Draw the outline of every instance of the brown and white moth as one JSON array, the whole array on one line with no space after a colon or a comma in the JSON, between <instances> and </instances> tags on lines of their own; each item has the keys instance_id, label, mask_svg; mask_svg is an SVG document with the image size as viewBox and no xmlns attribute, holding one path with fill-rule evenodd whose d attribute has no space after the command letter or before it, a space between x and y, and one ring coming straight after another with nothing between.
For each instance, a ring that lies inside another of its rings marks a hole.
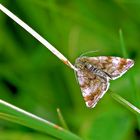
<instances>
[{"instance_id":1,"label":"brown and white moth","mask_svg":"<svg viewBox=\"0 0 140 140\"><path fill-rule=\"evenodd\" d=\"M82 92L83 96L87 106L93 108L97 103L100 98L105 94L109 87L109 80L114 80L120 77L121 76L129 69L134 65L134 61L130 59L126 59L118 57L109 57L105 56L93 57L81 57L77 59L76 58L75 67L69 62L67 58L63 55L46 40L41 36L34 30L24 22L16 16L5 7L1 4L0 5L0 10L10 17L12 19L22 27L39 41L46 47L55 55L67 65L71 68L75 70L77 75L78 79Z\"/></svg>"},{"instance_id":2,"label":"brown and white moth","mask_svg":"<svg viewBox=\"0 0 140 140\"><path fill-rule=\"evenodd\" d=\"M114 80L120 77L129 69L134 65L134 61L130 59L126 59L118 57L108 56L101 56L97 57L80 57L76 59L75 66L77 69L76 73L78 80L82 93L83 96L86 103L86 106L92 108L96 105L100 98L102 98L105 93L106 93L108 89L110 84L109 82L110 80Z\"/></svg>"}]
</instances>

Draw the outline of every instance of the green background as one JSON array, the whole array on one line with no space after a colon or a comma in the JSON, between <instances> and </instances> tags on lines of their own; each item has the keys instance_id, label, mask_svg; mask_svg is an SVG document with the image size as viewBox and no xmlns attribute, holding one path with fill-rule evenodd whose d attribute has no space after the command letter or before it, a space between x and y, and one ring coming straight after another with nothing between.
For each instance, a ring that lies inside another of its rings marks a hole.
<instances>
[{"instance_id":1,"label":"green background","mask_svg":"<svg viewBox=\"0 0 140 140\"><path fill-rule=\"evenodd\" d=\"M0 98L30 112L46 119L61 126L56 110L59 107L70 130L81 137L86 140L136 140L140 139L140 134L138 122L140 117L131 112L113 99L108 92L101 100L94 109L88 109L85 105L82 95L73 70L65 65L47 49L7 16L4 13L0 12ZM89 55L91 56L106 55L123 57L119 34L119 30L122 29L125 43L130 59L131 58L135 60L135 66L127 73L123 77L112 82L110 87L113 91L132 103L137 106L140 106L139 93L140 76L139 69L140 57L139 53L140 41L140 1L136 0L132 1L128 0L109 0L107 1L101 0L32 0L3 0L0 2L39 33L53 45L62 53L74 64L75 59L80 55L88 51L99 51ZM0 120L0 140L17 140L21 139L32 140L47 140L55 139L23 126L2 120ZM133 79L130 78L130 74Z\"/></svg>"}]
</instances>

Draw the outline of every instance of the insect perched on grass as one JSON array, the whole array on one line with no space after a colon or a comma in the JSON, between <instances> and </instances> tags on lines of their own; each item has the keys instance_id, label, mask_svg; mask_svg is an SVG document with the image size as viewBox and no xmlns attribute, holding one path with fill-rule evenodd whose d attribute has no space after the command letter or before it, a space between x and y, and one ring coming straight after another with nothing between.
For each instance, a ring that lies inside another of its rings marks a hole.
<instances>
[{"instance_id":1,"label":"insect perched on grass","mask_svg":"<svg viewBox=\"0 0 140 140\"><path fill-rule=\"evenodd\" d=\"M75 66L72 65L70 61L53 46L46 40L34 30L24 22L11 12L5 7L1 4L0 5L0 10L12 19L24 29L28 32L34 37L47 48L65 64L75 71L77 75L78 79L82 92L85 101L87 106L93 108L97 103L101 97L105 94L109 87L109 80L114 80L120 77L121 76L129 69L134 65L134 61L130 59L126 59L118 57L108 57L104 56L94 57L80 57L76 59ZM120 102L120 100L134 110L136 110L136 107L135 107L128 102L124 100L124 99L117 96L116 97ZM140 112L139 110L136 112Z\"/></svg>"},{"instance_id":2,"label":"insect perched on grass","mask_svg":"<svg viewBox=\"0 0 140 140\"><path fill-rule=\"evenodd\" d=\"M86 103L86 106L91 108L95 107L95 106L99 100L107 91L109 87L110 83L109 82L110 80L114 80L120 77L129 69L134 65L134 61L130 59L126 59L118 57L106 56L101 56L97 57L80 57L76 59L75 66L77 68L76 75L77 75L79 84L81 88L82 94Z\"/></svg>"}]
</instances>

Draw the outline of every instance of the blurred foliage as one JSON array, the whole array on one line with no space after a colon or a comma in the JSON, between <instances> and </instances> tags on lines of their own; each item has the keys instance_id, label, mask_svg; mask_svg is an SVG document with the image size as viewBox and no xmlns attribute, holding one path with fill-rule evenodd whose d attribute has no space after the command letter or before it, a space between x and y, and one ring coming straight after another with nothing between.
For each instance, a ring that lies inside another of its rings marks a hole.
<instances>
[{"instance_id":1,"label":"blurred foliage","mask_svg":"<svg viewBox=\"0 0 140 140\"><path fill-rule=\"evenodd\" d=\"M108 93L101 100L94 109L87 109L82 98L79 86L75 78L74 72L66 66L37 41L30 35L8 17L0 11L0 98L17 106L49 120L55 123L60 124L56 110L59 106L70 130L87 140L93 140L91 139L102 140L106 139L113 140L136 140L140 139L140 131L138 127L137 117L110 97ZM87 51L94 51L99 50L99 52L93 53L92 56L101 55L110 55L123 57L119 35L119 30L122 29L127 50L129 53L129 57L135 60L135 66L121 78L115 81L111 82L111 89L134 104L140 107L138 100L140 97L137 96L131 85L133 84L129 77L129 73L133 75L137 87L139 86L140 82L139 77L140 76L139 69L140 57L139 53L140 23L140 2L137 0L132 1L120 0L109 1L97 0L26 0L1 0L1 3L27 23L45 38L74 63L75 59L81 54ZM45 139L43 135L35 133L31 129L18 125L1 120L0 121L0 140L15 140L20 138L30 140L34 139L43 140ZM139 92L138 87L135 91Z\"/></svg>"},{"instance_id":2,"label":"blurred foliage","mask_svg":"<svg viewBox=\"0 0 140 140\"><path fill-rule=\"evenodd\" d=\"M5 132L0 132L0 139L3 140L20 140L18 139L23 140L47 140L45 139L52 140L56 140L56 139L45 135L45 136L41 134L34 133L32 132L33 133L29 132L25 132L21 131L23 132L19 131L7 131Z\"/></svg>"}]
</instances>

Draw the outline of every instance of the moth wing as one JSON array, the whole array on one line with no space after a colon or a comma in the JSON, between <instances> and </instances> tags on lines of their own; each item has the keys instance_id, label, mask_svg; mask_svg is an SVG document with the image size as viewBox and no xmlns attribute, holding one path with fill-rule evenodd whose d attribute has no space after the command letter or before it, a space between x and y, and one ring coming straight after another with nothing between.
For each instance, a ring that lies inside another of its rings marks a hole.
<instances>
[{"instance_id":1,"label":"moth wing","mask_svg":"<svg viewBox=\"0 0 140 140\"><path fill-rule=\"evenodd\" d=\"M89 63L94 65L98 68L102 69L105 72L111 76L112 80L114 80L120 77L126 72L134 65L134 61L131 59L127 59L118 57L106 56L101 56L97 57L87 57L83 58L88 60L86 61L89 62Z\"/></svg>"},{"instance_id":2,"label":"moth wing","mask_svg":"<svg viewBox=\"0 0 140 140\"><path fill-rule=\"evenodd\" d=\"M88 73L85 71L80 70L75 74L77 74L77 78L81 89L82 93L83 96L87 107L94 108L97 103L103 96L105 94L109 87L109 82L93 74Z\"/></svg>"}]
</instances>

